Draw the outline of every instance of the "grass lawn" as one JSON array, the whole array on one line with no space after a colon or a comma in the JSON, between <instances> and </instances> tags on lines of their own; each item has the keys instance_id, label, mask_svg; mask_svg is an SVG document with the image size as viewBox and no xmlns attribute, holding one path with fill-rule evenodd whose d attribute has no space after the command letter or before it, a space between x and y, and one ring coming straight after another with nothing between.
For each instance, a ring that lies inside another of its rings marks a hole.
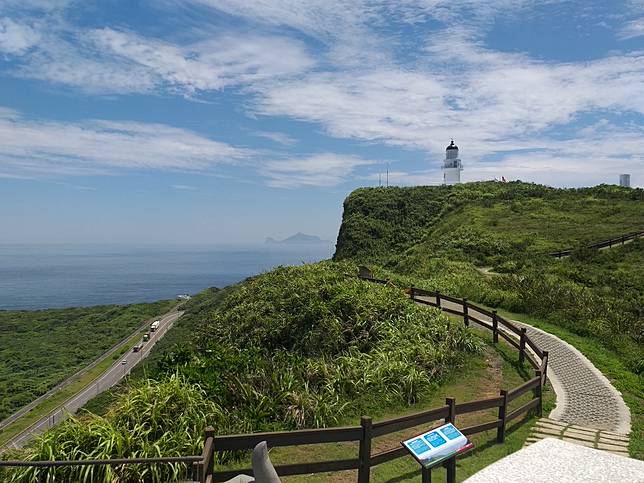
<instances>
[{"instance_id":1,"label":"grass lawn","mask_svg":"<svg viewBox=\"0 0 644 483\"><path fill-rule=\"evenodd\" d=\"M491 345L491 337L486 333L480 332L480 337L488 343L483 354L471 357L466 367L458 368L446 383L437 388L420 402L410 407L389 408L385 410L374 407L370 414L376 421L400 416L443 405L446 397L455 397L457 403L497 396L502 388L510 389L517 386L534 375L529 364L518 366L516 349L502 342L495 346ZM476 449L457 461L457 477L459 481L467 477L493 462L521 448L537 418L531 415L513 421L507 428L505 444L496 444L496 430L491 430L471 437ZM334 444L308 445L293 447L279 447L271 450L271 460L276 464L319 461L348 458L358 454L358 443L336 443ZM417 481L420 475L419 465L409 456L372 468L371 480L377 482ZM375 438L372 444L372 454L399 447L401 441L425 430L433 425L426 425ZM282 477L285 482L306 482L355 481L357 474L355 470L336 473ZM459 428L497 419L497 409L491 409L457 416L456 424ZM548 413L554 405L554 394L549 388L544 391L544 414ZM510 403L510 411L530 400L533 396L531 392ZM432 472L437 481L444 481L444 470L438 469ZM341 425L354 425L359 423L358 417L341 422ZM242 463L227 466L228 469L247 467L248 463L245 459Z\"/></svg>"}]
</instances>

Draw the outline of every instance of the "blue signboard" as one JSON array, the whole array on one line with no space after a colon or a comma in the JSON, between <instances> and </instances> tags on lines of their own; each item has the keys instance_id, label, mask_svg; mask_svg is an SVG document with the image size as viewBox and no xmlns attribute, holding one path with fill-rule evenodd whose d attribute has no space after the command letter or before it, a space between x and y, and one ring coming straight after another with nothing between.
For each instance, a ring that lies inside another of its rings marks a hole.
<instances>
[{"instance_id":1,"label":"blue signboard","mask_svg":"<svg viewBox=\"0 0 644 483\"><path fill-rule=\"evenodd\" d=\"M425 468L430 467L448 458L466 450L473 446L466 437L451 423L443 425L409 439L402 442L402 444Z\"/></svg>"}]
</instances>

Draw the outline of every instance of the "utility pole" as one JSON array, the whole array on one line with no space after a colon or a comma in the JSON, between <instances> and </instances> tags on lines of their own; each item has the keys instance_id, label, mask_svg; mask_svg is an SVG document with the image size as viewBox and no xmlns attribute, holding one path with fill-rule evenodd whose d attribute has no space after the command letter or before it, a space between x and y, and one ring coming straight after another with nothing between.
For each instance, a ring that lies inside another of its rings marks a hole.
<instances>
[{"instance_id":1,"label":"utility pole","mask_svg":"<svg viewBox=\"0 0 644 483\"><path fill-rule=\"evenodd\" d=\"M389 178L389 164L387 164L386 181L386 185L388 188L389 184L388 180Z\"/></svg>"}]
</instances>

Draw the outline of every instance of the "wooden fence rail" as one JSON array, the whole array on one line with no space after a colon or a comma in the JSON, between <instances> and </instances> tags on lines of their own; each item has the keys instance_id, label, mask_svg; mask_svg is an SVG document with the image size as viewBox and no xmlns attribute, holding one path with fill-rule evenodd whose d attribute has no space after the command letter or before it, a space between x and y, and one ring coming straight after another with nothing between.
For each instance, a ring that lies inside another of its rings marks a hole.
<instances>
[{"instance_id":1,"label":"wooden fence rail","mask_svg":"<svg viewBox=\"0 0 644 483\"><path fill-rule=\"evenodd\" d=\"M639 231L623 235L610 239L602 241L589 245L588 245L583 248L593 249L610 248L614 245L624 245L627 241L642 237L644 237L644 231ZM555 258L561 258L569 256L575 250L571 248L563 250L549 253L548 255Z\"/></svg>"}]
</instances>

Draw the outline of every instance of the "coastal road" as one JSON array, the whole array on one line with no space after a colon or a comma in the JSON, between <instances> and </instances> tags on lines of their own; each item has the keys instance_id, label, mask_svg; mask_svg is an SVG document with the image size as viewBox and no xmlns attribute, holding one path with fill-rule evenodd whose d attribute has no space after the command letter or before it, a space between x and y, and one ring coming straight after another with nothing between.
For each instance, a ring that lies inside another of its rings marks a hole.
<instances>
[{"instance_id":1,"label":"coastal road","mask_svg":"<svg viewBox=\"0 0 644 483\"><path fill-rule=\"evenodd\" d=\"M183 311L173 311L160 318L159 328L154 332L150 332L150 339L139 352L130 351L122 356L102 374L95 379L77 393L47 415L14 437L5 444L3 449L18 448L23 446L36 435L40 434L66 419L93 398L112 387L129 374L132 369L148 355L157 341L161 339L179 317L183 315Z\"/></svg>"}]
</instances>

